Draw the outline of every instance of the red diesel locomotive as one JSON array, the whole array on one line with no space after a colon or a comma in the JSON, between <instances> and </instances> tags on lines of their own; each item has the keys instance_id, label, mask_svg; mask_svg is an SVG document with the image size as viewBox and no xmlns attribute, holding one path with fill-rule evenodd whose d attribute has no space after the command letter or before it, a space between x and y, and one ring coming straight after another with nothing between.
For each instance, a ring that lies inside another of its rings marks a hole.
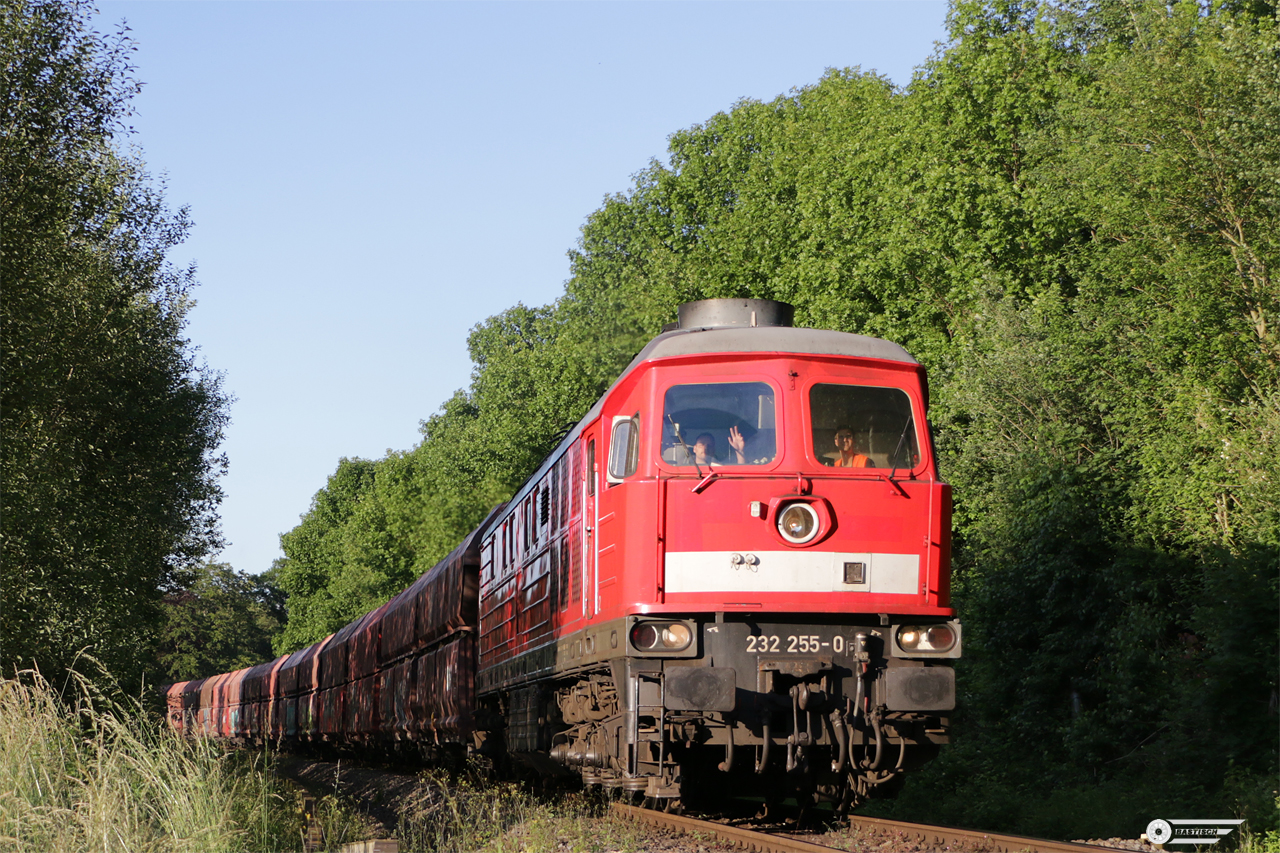
<instances>
[{"instance_id":1,"label":"red diesel locomotive","mask_svg":"<svg viewBox=\"0 0 1280 853\"><path fill-rule=\"evenodd\" d=\"M650 343L509 501L494 511L452 554L391 601L314 646L247 670L167 687L172 722L195 733L244 740L464 745L494 757L670 802L729 790L849 805L876 791L892 792L906 770L931 757L946 738L962 634L949 603L950 488L938 475L926 419L927 391L923 369L897 344L864 336L791 327L791 306L766 300L730 299L681 305L679 321Z\"/></svg>"}]
</instances>

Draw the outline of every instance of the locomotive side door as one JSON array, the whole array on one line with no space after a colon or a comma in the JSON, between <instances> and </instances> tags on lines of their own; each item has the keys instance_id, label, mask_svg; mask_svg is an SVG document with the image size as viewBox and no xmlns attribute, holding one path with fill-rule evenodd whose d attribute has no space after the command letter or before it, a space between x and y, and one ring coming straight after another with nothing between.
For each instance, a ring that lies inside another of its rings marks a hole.
<instances>
[{"instance_id":1,"label":"locomotive side door","mask_svg":"<svg viewBox=\"0 0 1280 853\"><path fill-rule=\"evenodd\" d=\"M581 486L583 490L583 504L582 583L581 587L584 600L584 614L589 620L597 610L598 594L596 579L596 528L598 521L596 512L597 474L597 460L596 439L592 437L587 440L583 466L584 476Z\"/></svg>"}]
</instances>

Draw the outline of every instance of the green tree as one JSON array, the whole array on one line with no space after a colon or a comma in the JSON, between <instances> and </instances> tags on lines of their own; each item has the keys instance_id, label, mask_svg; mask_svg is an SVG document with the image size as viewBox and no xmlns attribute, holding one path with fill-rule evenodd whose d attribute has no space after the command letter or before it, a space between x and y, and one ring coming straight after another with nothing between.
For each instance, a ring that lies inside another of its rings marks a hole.
<instances>
[{"instance_id":1,"label":"green tree","mask_svg":"<svg viewBox=\"0 0 1280 853\"><path fill-rule=\"evenodd\" d=\"M164 617L157 660L164 674L173 681L204 677L261 663L272 657L272 640L283 624L282 595L274 585L270 572L255 577L234 571L228 564L211 562L200 566L193 581L184 588L167 594L163 602Z\"/></svg>"},{"instance_id":2,"label":"green tree","mask_svg":"<svg viewBox=\"0 0 1280 853\"><path fill-rule=\"evenodd\" d=\"M288 621L283 632L275 641L277 652L292 651L310 644L377 605L376 598L383 593L379 577L369 578L367 566L352 566L347 559L346 528L359 506L372 492L376 467L372 461L344 458L324 488L313 497L311 508L297 527L280 537L285 557L274 565L280 586L288 593Z\"/></svg>"},{"instance_id":3,"label":"green tree","mask_svg":"<svg viewBox=\"0 0 1280 853\"><path fill-rule=\"evenodd\" d=\"M4 0L0 22L0 257L3 393L0 473L3 507L0 642L0 668L39 666L51 680L87 649L125 685L134 685L152 667L163 590L175 588L218 540L215 510L221 494L215 480L226 462L217 455L228 403L215 374L199 363L182 333L194 272L169 266L164 253L182 239L189 225L185 211L171 212L139 160L122 155L117 148L137 85L128 62L131 44L122 34L110 38L91 30L91 8L81 3Z\"/></svg>"},{"instance_id":4,"label":"green tree","mask_svg":"<svg viewBox=\"0 0 1280 853\"><path fill-rule=\"evenodd\" d=\"M1082 11L1052 4L1034 7L1037 37L1060 45L1064 61L1050 109L1026 140L1025 197L1039 222L1071 224L1035 290L988 289L969 311L967 332L952 349L939 391L940 434L958 501L957 591L970 631L962 677L968 699L957 750L945 756L921 803L955 785L950 762L974 781L972 797L942 798L968 817L966 801L1003 812L987 818L1040 834L1083 832L1082 812L1097 831L1138 825L1143 813L1175 807L1254 808L1253 819L1275 820L1264 792L1274 776L1276 671L1277 531L1276 405L1280 366L1271 336L1275 318L1276 142L1280 88L1274 18L1223 8L1142 5L1124 9L1106 5ZM990 8L963 9L970 31L991 32ZM1056 778L1038 801L1021 792Z\"/></svg>"}]
</instances>

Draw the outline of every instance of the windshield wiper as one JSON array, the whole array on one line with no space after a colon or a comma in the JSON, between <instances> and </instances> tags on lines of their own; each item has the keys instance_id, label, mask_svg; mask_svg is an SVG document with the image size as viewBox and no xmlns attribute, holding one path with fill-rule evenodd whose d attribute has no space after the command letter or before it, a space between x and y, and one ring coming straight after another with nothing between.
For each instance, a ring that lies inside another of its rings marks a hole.
<instances>
[{"instance_id":1,"label":"windshield wiper","mask_svg":"<svg viewBox=\"0 0 1280 853\"><path fill-rule=\"evenodd\" d=\"M913 415L909 415L894 452L891 458L891 471L888 477L890 484L900 493L905 497L906 493L896 481L896 474L897 464L909 431L913 423Z\"/></svg>"},{"instance_id":2,"label":"windshield wiper","mask_svg":"<svg viewBox=\"0 0 1280 853\"><path fill-rule=\"evenodd\" d=\"M703 477L700 468L697 463L696 456L683 439L681 435L678 423L677 424L668 413L667 418L672 425L675 436L686 453L686 458L692 462L699 478Z\"/></svg>"},{"instance_id":3,"label":"windshield wiper","mask_svg":"<svg viewBox=\"0 0 1280 853\"><path fill-rule=\"evenodd\" d=\"M891 462L891 469L896 473L897 462L902 451L905 440L913 423L913 415L909 415L894 452Z\"/></svg>"}]
</instances>

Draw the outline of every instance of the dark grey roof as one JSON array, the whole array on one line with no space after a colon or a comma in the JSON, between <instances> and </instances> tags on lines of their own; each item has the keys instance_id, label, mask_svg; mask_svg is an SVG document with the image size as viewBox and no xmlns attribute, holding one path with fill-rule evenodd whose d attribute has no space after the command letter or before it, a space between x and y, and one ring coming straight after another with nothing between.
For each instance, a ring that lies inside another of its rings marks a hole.
<instances>
[{"instance_id":1,"label":"dark grey roof","mask_svg":"<svg viewBox=\"0 0 1280 853\"><path fill-rule=\"evenodd\" d=\"M722 327L707 329L676 330L659 335L641 350L624 374L644 361L666 357L705 353L732 352L773 352L847 356L882 359L917 364L916 360L896 343L872 337L833 331L775 326L754 327Z\"/></svg>"}]
</instances>

